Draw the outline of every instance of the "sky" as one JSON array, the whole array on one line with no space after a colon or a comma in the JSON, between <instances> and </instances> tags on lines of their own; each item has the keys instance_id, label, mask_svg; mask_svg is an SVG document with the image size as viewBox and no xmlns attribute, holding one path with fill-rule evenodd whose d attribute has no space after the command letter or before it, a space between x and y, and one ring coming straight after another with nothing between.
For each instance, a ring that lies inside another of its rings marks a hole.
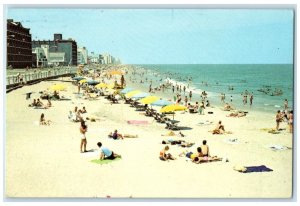
<instances>
[{"instance_id":1,"label":"sky","mask_svg":"<svg viewBox=\"0 0 300 206\"><path fill-rule=\"evenodd\" d=\"M7 7L6 17L21 22L24 27L30 28L33 40L53 40L53 33L62 33L64 39L72 38L76 40L78 46L85 46L89 52L102 53L107 52L116 57L126 64L289 64L293 64L294 15L293 11L288 9L103 9L97 8L93 9L57 8L20 8Z\"/></svg>"}]
</instances>

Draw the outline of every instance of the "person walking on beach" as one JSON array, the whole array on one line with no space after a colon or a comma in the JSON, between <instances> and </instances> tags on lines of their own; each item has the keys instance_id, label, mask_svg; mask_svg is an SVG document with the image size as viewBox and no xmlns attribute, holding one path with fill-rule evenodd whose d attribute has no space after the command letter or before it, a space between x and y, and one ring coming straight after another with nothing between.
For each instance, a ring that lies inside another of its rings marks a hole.
<instances>
[{"instance_id":1,"label":"person walking on beach","mask_svg":"<svg viewBox=\"0 0 300 206\"><path fill-rule=\"evenodd\" d=\"M250 98L250 106L252 106L253 100L253 93L251 94L249 100Z\"/></svg>"},{"instance_id":2,"label":"person walking on beach","mask_svg":"<svg viewBox=\"0 0 300 206\"><path fill-rule=\"evenodd\" d=\"M87 142L86 138L87 126L85 123L86 122L82 120L81 123L80 130L81 136L80 151L81 153L86 152L87 152L86 148Z\"/></svg>"},{"instance_id":3,"label":"person walking on beach","mask_svg":"<svg viewBox=\"0 0 300 206\"><path fill-rule=\"evenodd\" d=\"M189 94L190 102L192 99L192 91L190 91Z\"/></svg>"},{"instance_id":4,"label":"person walking on beach","mask_svg":"<svg viewBox=\"0 0 300 206\"><path fill-rule=\"evenodd\" d=\"M183 89L184 94L185 94L186 88L186 86L184 86Z\"/></svg>"},{"instance_id":5,"label":"person walking on beach","mask_svg":"<svg viewBox=\"0 0 300 206\"><path fill-rule=\"evenodd\" d=\"M284 105L285 110L289 109L288 108L288 100L286 99L285 98Z\"/></svg>"},{"instance_id":6,"label":"person walking on beach","mask_svg":"<svg viewBox=\"0 0 300 206\"><path fill-rule=\"evenodd\" d=\"M125 82L124 75L122 74L121 78L120 82L121 80L121 87L123 88L125 86Z\"/></svg>"},{"instance_id":7,"label":"person walking on beach","mask_svg":"<svg viewBox=\"0 0 300 206\"><path fill-rule=\"evenodd\" d=\"M185 104L186 108L187 107L188 101L188 97L186 95L184 100Z\"/></svg>"},{"instance_id":8,"label":"person walking on beach","mask_svg":"<svg viewBox=\"0 0 300 206\"><path fill-rule=\"evenodd\" d=\"M280 110L278 110L276 116L276 128L277 132L279 129L279 125L282 119L281 113Z\"/></svg>"},{"instance_id":9,"label":"person walking on beach","mask_svg":"<svg viewBox=\"0 0 300 206\"><path fill-rule=\"evenodd\" d=\"M173 94L175 90L175 86L173 84L172 88Z\"/></svg>"},{"instance_id":10,"label":"person walking on beach","mask_svg":"<svg viewBox=\"0 0 300 206\"><path fill-rule=\"evenodd\" d=\"M78 83L77 87L78 85L78 95L80 92L80 83Z\"/></svg>"},{"instance_id":11,"label":"person walking on beach","mask_svg":"<svg viewBox=\"0 0 300 206\"><path fill-rule=\"evenodd\" d=\"M230 101L233 102L233 98L231 94Z\"/></svg>"}]
</instances>

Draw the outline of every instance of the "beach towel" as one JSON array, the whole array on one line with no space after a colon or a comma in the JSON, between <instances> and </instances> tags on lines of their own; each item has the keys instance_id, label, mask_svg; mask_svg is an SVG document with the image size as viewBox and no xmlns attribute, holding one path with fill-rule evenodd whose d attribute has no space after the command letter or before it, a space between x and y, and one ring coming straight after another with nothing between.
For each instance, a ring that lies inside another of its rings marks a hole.
<instances>
[{"instance_id":1,"label":"beach towel","mask_svg":"<svg viewBox=\"0 0 300 206\"><path fill-rule=\"evenodd\" d=\"M150 122L143 120L128 120L127 122L128 124L141 125L146 125Z\"/></svg>"},{"instance_id":2,"label":"beach towel","mask_svg":"<svg viewBox=\"0 0 300 206\"><path fill-rule=\"evenodd\" d=\"M273 170L269 168L264 165L259 165L261 166L250 166L246 167L242 166L235 166L234 169L235 170L242 173L260 172L268 172L273 171Z\"/></svg>"},{"instance_id":3,"label":"beach towel","mask_svg":"<svg viewBox=\"0 0 300 206\"><path fill-rule=\"evenodd\" d=\"M272 149L273 151L284 150L293 149L291 148L286 146L280 145L269 145L265 147Z\"/></svg>"},{"instance_id":4,"label":"beach towel","mask_svg":"<svg viewBox=\"0 0 300 206\"><path fill-rule=\"evenodd\" d=\"M110 163L121 159L122 158L116 158L113 160L106 159L102 160L97 159L91 160L92 163L101 164L99 165L108 164Z\"/></svg>"},{"instance_id":5,"label":"beach towel","mask_svg":"<svg viewBox=\"0 0 300 206\"><path fill-rule=\"evenodd\" d=\"M253 166L245 167L246 169L247 170L242 173L260 172L268 172L273 171L273 170L269 168L264 165L260 165L262 166Z\"/></svg>"}]
</instances>

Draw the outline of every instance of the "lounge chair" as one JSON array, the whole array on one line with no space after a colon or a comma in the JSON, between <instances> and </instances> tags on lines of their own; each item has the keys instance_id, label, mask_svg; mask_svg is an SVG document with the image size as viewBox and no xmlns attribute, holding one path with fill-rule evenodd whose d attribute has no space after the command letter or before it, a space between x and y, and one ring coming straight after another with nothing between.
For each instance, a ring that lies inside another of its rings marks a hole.
<instances>
[{"instance_id":1,"label":"lounge chair","mask_svg":"<svg viewBox=\"0 0 300 206\"><path fill-rule=\"evenodd\" d=\"M170 123L172 122L166 122L166 128L172 130L179 130L178 126L175 124Z\"/></svg>"}]
</instances>

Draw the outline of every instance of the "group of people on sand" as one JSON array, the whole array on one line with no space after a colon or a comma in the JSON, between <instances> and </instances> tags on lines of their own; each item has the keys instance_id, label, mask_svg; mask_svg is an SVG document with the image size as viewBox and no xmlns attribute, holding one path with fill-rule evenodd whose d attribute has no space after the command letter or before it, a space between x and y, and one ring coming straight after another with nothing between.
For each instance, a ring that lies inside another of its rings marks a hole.
<instances>
[{"instance_id":1,"label":"group of people on sand","mask_svg":"<svg viewBox=\"0 0 300 206\"><path fill-rule=\"evenodd\" d=\"M69 120L76 122L79 122L84 120L83 116L81 115L88 112L87 111L84 105L82 109L78 109L78 108L76 105L73 111L69 111L69 117L68 115Z\"/></svg>"},{"instance_id":2,"label":"group of people on sand","mask_svg":"<svg viewBox=\"0 0 300 206\"><path fill-rule=\"evenodd\" d=\"M214 161L219 161L223 159L216 156L211 157L210 154L209 148L206 140L203 140L202 145L199 147L197 147L197 152L186 151L179 154L179 158L180 157L186 156L185 157L190 159L193 163L199 164L200 163ZM168 153L168 152L170 148L169 146L165 146L160 152L159 155L159 159L163 161L176 160L176 158L170 153Z\"/></svg>"},{"instance_id":3,"label":"group of people on sand","mask_svg":"<svg viewBox=\"0 0 300 206\"><path fill-rule=\"evenodd\" d=\"M282 122L286 122L289 127L289 133L292 133L293 131L293 112L292 110L288 112L288 115L287 113L284 109L283 111L278 110L275 117L276 121L276 129L277 131L280 130L280 123Z\"/></svg>"},{"instance_id":4,"label":"group of people on sand","mask_svg":"<svg viewBox=\"0 0 300 206\"><path fill-rule=\"evenodd\" d=\"M47 109L52 106L52 104L50 100L51 99L48 99L46 104L44 103L38 98L39 99L34 99L32 103L27 106L37 108Z\"/></svg>"}]
</instances>

